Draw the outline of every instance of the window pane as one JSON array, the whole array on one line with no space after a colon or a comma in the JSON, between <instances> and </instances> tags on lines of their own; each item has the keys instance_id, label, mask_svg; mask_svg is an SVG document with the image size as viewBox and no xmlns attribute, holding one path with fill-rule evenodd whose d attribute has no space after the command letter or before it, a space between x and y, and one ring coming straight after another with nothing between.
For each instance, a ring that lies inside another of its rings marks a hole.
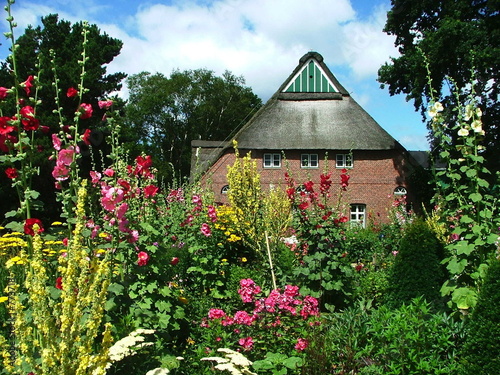
<instances>
[{"instance_id":1,"label":"window pane","mask_svg":"<svg viewBox=\"0 0 500 375\"><path fill-rule=\"evenodd\" d=\"M307 154L302 154L301 157L301 166L304 167L308 167L309 165L309 155Z\"/></svg>"},{"instance_id":2,"label":"window pane","mask_svg":"<svg viewBox=\"0 0 500 375\"><path fill-rule=\"evenodd\" d=\"M310 157L310 167L318 167L318 155L316 154L311 154Z\"/></svg>"},{"instance_id":3,"label":"window pane","mask_svg":"<svg viewBox=\"0 0 500 375\"><path fill-rule=\"evenodd\" d=\"M345 157L345 166L348 167L352 167L352 158L350 154L346 154Z\"/></svg>"}]
</instances>

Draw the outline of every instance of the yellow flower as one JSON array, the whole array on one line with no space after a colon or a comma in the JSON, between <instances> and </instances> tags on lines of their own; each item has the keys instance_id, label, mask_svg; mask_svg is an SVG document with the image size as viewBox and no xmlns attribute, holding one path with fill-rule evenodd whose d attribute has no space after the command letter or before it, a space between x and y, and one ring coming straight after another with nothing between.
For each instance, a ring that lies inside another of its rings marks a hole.
<instances>
[{"instance_id":1,"label":"yellow flower","mask_svg":"<svg viewBox=\"0 0 500 375\"><path fill-rule=\"evenodd\" d=\"M107 238L108 236L108 234L104 232L100 232L102 233L99 233L99 237L102 238Z\"/></svg>"},{"instance_id":2,"label":"yellow flower","mask_svg":"<svg viewBox=\"0 0 500 375\"><path fill-rule=\"evenodd\" d=\"M241 260L243 262L247 262L247 258L246 257L242 257Z\"/></svg>"},{"instance_id":3,"label":"yellow flower","mask_svg":"<svg viewBox=\"0 0 500 375\"><path fill-rule=\"evenodd\" d=\"M58 221L53 222L51 225L54 226L58 226L63 225L63 223Z\"/></svg>"},{"instance_id":4,"label":"yellow flower","mask_svg":"<svg viewBox=\"0 0 500 375\"><path fill-rule=\"evenodd\" d=\"M189 303L188 302L188 299L182 296L179 296L178 299L179 301L185 304Z\"/></svg>"},{"instance_id":5,"label":"yellow flower","mask_svg":"<svg viewBox=\"0 0 500 375\"><path fill-rule=\"evenodd\" d=\"M5 296L1 296L3 297L0 297L0 303L6 302L8 299L9 298Z\"/></svg>"},{"instance_id":6,"label":"yellow flower","mask_svg":"<svg viewBox=\"0 0 500 375\"><path fill-rule=\"evenodd\" d=\"M228 262L228 260L226 259L222 259L221 262L224 263Z\"/></svg>"}]
</instances>

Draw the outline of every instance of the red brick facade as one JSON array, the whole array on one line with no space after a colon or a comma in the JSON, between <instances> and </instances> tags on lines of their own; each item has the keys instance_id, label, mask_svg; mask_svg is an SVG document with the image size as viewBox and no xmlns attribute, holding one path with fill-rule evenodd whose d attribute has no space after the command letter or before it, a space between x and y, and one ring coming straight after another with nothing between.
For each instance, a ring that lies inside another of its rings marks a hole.
<instances>
[{"instance_id":1,"label":"red brick facade","mask_svg":"<svg viewBox=\"0 0 500 375\"><path fill-rule=\"evenodd\" d=\"M351 204L360 204L366 206L367 219L383 223L388 222L388 212L393 202L398 196L394 194L395 189L402 186L408 190L406 178L411 170L404 156L405 149L394 149L390 150L358 150L352 152L353 166L347 169L350 176L348 189L342 192L342 203L346 212ZM332 202L337 202L341 190L340 181L341 167L336 167L336 153L345 155L346 151L329 151L327 159L324 152L313 150L309 152L300 150L286 152L286 160L281 159L281 167L263 168L263 154L268 153L281 153L280 151L255 150L251 152L252 159L256 160L263 190L270 187L285 186L285 173L288 172L299 185L309 180L319 185L320 175L326 170L332 173ZM227 149L202 178L202 183L209 183L214 192L216 202L227 203L227 196L222 191L223 187L228 185L227 178L227 166L234 164L235 156L233 149ZM301 168L301 155L305 153L318 154L319 164L317 168ZM249 150L239 150L241 156L246 155ZM410 195L407 199L411 200L411 191L408 191ZM349 217L349 212L342 213Z\"/></svg>"}]
</instances>

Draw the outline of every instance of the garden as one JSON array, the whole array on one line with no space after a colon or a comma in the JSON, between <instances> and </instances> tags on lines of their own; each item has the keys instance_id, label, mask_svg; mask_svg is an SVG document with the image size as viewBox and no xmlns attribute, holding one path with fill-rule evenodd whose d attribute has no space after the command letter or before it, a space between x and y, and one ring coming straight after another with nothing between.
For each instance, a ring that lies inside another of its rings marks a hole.
<instances>
[{"instance_id":1,"label":"garden","mask_svg":"<svg viewBox=\"0 0 500 375\"><path fill-rule=\"evenodd\" d=\"M13 69L14 87L0 87L0 159L3 170L20 200L16 210L6 213L0 231L0 374L47 375L52 374L315 374L500 374L500 218L498 212L498 177L485 168L481 111L474 95L466 98L457 106L447 109L437 98L428 105L434 134L443 143L440 158L448 167L435 172L432 184L435 193L431 207L418 215L407 211L404 197L388 197L390 222L383 224L369 218L365 228L351 225L342 208L342 196L349 188L349 170L343 170L339 181L332 180L330 171L325 169L319 181L301 180L289 173L284 174L285 189L262 190L255 160L249 155L240 155L235 141L236 162L227 170L229 205L216 204L209 189L196 182L166 184L158 180L152 155L130 158L120 142L120 114L109 97L92 104L81 101L85 91L86 33L83 29L80 82L76 87L61 87L54 80L54 98L72 98L75 110L74 119L65 119L58 104L53 112L59 115L59 132L49 134L38 118L38 76L19 77ZM43 221L44 208L33 180L38 173L36 137L43 135L51 143L51 174L61 211L57 221ZM84 126L96 107L105 111L100 130L106 137L107 152L90 153L92 168L82 168L82 150L92 149L92 132ZM14 67L16 56L9 0L7 7ZM443 112L455 111L456 123L445 123ZM8 99L15 103L14 112L9 113Z\"/></svg>"}]
</instances>

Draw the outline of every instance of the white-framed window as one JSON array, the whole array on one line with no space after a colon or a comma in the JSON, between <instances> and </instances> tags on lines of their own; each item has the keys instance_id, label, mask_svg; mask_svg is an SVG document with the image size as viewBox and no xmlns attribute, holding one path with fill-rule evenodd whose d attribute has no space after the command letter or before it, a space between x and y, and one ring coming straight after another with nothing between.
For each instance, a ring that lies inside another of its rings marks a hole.
<instances>
[{"instance_id":1,"label":"white-framed window","mask_svg":"<svg viewBox=\"0 0 500 375\"><path fill-rule=\"evenodd\" d=\"M264 168L280 168L281 166L281 154L277 153L265 153L263 156L263 164Z\"/></svg>"},{"instance_id":2,"label":"white-framed window","mask_svg":"<svg viewBox=\"0 0 500 375\"><path fill-rule=\"evenodd\" d=\"M366 223L366 205L364 204L351 204L350 209L350 223L354 225L360 226L364 228Z\"/></svg>"},{"instance_id":3,"label":"white-framed window","mask_svg":"<svg viewBox=\"0 0 500 375\"><path fill-rule=\"evenodd\" d=\"M339 168L352 168L353 166L352 154L336 154L336 167Z\"/></svg>"},{"instance_id":4,"label":"white-framed window","mask_svg":"<svg viewBox=\"0 0 500 375\"><path fill-rule=\"evenodd\" d=\"M406 188L402 186L399 186L395 188L393 194L396 195L400 196L407 195L407 190Z\"/></svg>"},{"instance_id":5,"label":"white-framed window","mask_svg":"<svg viewBox=\"0 0 500 375\"><path fill-rule=\"evenodd\" d=\"M224 185L221 189L221 194L228 194L229 189L229 185Z\"/></svg>"},{"instance_id":6,"label":"white-framed window","mask_svg":"<svg viewBox=\"0 0 500 375\"><path fill-rule=\"evenodd\" d=\"M301 154L301 168L318 168L319 166L318 154Z\"/></svg>"}]
</instances>

